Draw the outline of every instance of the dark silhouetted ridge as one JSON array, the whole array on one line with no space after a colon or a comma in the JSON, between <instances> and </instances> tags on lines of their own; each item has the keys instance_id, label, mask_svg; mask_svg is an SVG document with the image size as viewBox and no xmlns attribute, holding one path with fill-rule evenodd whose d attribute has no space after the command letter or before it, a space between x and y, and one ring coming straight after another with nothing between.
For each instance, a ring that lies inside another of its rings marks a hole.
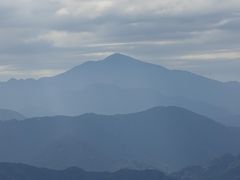
<instances>
[{"instance_id":1,"label":"dark silhouetted ridge","mask_svg":"<svg viewBox=\"0 0 240 180\"><path fill-rule=\"evenodd\" d=\"M0 179L3 180L175 180L175 178L170 177L159 171L155 170L146 170L142 171L132 170L122 170L115 172L109 173L111 172L88 172L78 168L70 168L63 170L55 170L43 168L39 168L27 165L22 164L6 163L0 163Z\"/></svg>"}]
</instances>

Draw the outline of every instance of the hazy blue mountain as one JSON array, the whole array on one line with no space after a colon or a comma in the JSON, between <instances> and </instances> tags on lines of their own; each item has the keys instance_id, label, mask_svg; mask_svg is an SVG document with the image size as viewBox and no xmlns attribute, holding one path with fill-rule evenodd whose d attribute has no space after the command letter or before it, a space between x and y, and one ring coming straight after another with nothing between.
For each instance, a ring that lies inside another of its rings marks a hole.
<instances>
[{"instance_id":1,"label":"hazy blue mountain","mask_svg":"<svg viewBox=\"0 0 240 180\"><path fill-rule=\"evenodd\" d=\"M0 109L0 121L13 120L22 120L26 118L25 116L15 111L10 110L6 109Z\"/></svg>"},{"instance_id":2,"label":"hazy blue mountain","mask_svg":"<svg viewBox=\"0 0 240 180\"><path fill-rule=\"evenodd\" d=\"M119 54L115 54L108 57L102 61L92 62L88 62L82 65L78 66L67 72L55 77L56 80L63 81L65 80L69 82L76 77L80 77L80 82L78 87L84 84L86 85L98 83L113 84L123 88L145 88L157 90L165 95L184 97L202 102L206 102L210 104L219 105L219 101L221 101L220 105L231 110L239 110L235 103L239 104L240 92L239 94L240 87L239 83L224 83L199 76L185 71L169 70L161 66L142 62L133 58ZM226 99L226 102L221 100Z\"/></svg>"},{"instance_id":3,"label":"hazy blue mountain","mask_svg":"<svg viewBox=\"0 0 240 180\"><path fill-rule=\"evenodd\" d=\"M6 121L0 123L0 162L19 162L52 168L66 168L72 166L77 166L87 170L116 170L124 168L132 168L143 169L156 167L165 170L176 170L194 164L201 164L216 156L219 156L227 152L234 153L239 153L240 149L240 141L239 143L240 131L238 128L229 128L215 122L205 117L178 107L157 107L142 112L123 115L107 115L86 114L81 116L73 117L61 116L29 119L22 121Z\"/></svg>"},{"instance_id":4,"label":"hazy blue mountain","mask_svg":"<svg viewBox=\"0 0 240 180\"><path fill-rule=\"evenodd\" d=\"M236 180L240 179L240 156L234 156L230 154L226 154L221 157L215 159L208 164L202 167L200 166L193 166L186 168L181 171L177 173L173 174L173 176L181 180Z\"/></svg>"},{"instance_id":5,"label":"hazy blue mountain","mask_svg":"<svg viewBox=\"0 0 240 180\"><path fill-rule=\"evenodd\" d=\"M62 74L53 77L43 78L36 80L31 79L23 80L17 80L13 79L7 82L0 83L0 106L10 109L15 109L20 112L29 116L58 115L56 114L69 115L77 115L88 112L92 112L104 114L126 113L140 111L147 108L162 105L167 105L180 106L223 122L228 122L228 117L231 117L240 112L240 84L235 82L224 83L206 78L184 71L170 70L158 65L146 63L124 55L118 54L114 54L101 61L92 61L84 63Z\"/></svg>"},{"instance_id":6,"label":"hazy blue mountain","mask_svg":"<svg viewBox=\"0 0 240 180\"><path fill-rule=\"evenodd\" d=\"M169 177L163 173L159 171L153 170L143 170L145 171L130 170L126 169L115 172L110 173L106 172L88 172L78 168L74 167L59 171L43 168L39 168L22 164L4 163L0 163L0 179L3 180L175 180L175 178Z\"/></svg>"}]
</instances>

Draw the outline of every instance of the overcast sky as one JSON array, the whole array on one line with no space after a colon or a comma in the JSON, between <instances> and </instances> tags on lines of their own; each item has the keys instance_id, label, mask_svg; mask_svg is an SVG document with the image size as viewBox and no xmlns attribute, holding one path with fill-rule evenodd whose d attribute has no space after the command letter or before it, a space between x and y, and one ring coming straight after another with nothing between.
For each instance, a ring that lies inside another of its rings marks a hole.
<instances>
[{"instance_id":1,"label":"overcast sky","mask_svg":"<svg viewBox=\"0 0 240 180\"><path fill-rule=\"evenodd\" d=\"M0 0L0 80L6 80L13 77L17 78L38 77L56 74L88 60L95 60L103 58L115 52L123 53L150 62L158 64L174 69L182 69L190 71L223 81L240 80L240 0L153 0L149 1L143 0L51 0Z\"/></svg>"}]
</instances>

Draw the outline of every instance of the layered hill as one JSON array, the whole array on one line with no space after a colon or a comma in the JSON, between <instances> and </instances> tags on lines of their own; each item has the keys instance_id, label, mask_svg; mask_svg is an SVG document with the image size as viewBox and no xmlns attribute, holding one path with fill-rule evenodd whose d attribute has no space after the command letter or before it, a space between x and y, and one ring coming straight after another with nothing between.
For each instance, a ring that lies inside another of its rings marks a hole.
<instances>
[{"instance_id":1,"label":"layered hill","mask_svg":"<svg viewBox=\"0 0 240 180\"><path fill-rule=\"evenodd\" d=\"M105 172L88 172L78 168L70 168L60 171L43 168L39 168L22 164L4 163L0 163L0 179L3 180L102 180L100 179L109 180L175 180L175 178L169 177L160 171L152 170L136 171L138 170L122 170L115 172L111 173Z\"/></svg>"},{"instance_id":2,"label":"layered hill","mask_svg":"<svg viewBox=\"0 0 240 180\"><path fill-rule=\"evenodd\" d=\"M219 156L227 152L236 153L240 153L240 142L239 144L240 130L237 128L228 128L210 119L187 110L176 107L157 107L142 112L123 115L108 115L87 114L75 117L60 116L28 119L23 121L12 121L0 122L0 162L19 162L34 165L52 168L65 168L75 166L88 170L95 171L116 170L124 168L134 168L138 169L155 168L173 171L194 164L202 164L216 156Z\"/></svg>"},{"instance_id":3,"label":"layered hill","mask_svg":"<svg viewBox=\"0 0 240 180\"><path fill-rule=\"evenodd\" d=\"M102 180L100 179L109 180L238 180L240 176L240 157L229 154L226 154L221 157L215 159L206 165L204 166L193 166L185 168L179 172L170 174L166 174L158 170L151 169L143 170L134 170L126 169L113 172L93 172L85 171L79 168L75 167L68 168L64 170L56 170L44 168L40 168L23 164L15 163L0 163L0 180L43 180L64 180L68 179L75 180Z\"/></svg>"}]
</instances>

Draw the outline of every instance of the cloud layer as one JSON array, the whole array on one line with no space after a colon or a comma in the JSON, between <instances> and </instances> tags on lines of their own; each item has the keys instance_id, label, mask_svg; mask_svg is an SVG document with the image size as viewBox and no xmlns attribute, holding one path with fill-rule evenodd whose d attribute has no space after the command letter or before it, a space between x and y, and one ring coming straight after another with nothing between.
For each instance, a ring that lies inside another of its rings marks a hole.
<instances>
[{"instance_id":1,"label":"cloud layer","mask_svg":"<svg viewBox=\"0 0 240 180\"><path fill-rule=\"evenodd\" d=\"M240 1L236 0L230 0L226 1L220 0L153 0L149 2L142 0L134 0L130 1L124 0L115 1L111 0L43 0L39 1L35 0L10 0L0 2L0 79L16 78L37 77L54 74L62 71L89 59L100 59L114 52L119 52L128 54L150 62L161 64L171 68L185 69L221 80L236 80L240 81L240 74L238 70L240 67Z\"/></svg>"}]
</instances>

